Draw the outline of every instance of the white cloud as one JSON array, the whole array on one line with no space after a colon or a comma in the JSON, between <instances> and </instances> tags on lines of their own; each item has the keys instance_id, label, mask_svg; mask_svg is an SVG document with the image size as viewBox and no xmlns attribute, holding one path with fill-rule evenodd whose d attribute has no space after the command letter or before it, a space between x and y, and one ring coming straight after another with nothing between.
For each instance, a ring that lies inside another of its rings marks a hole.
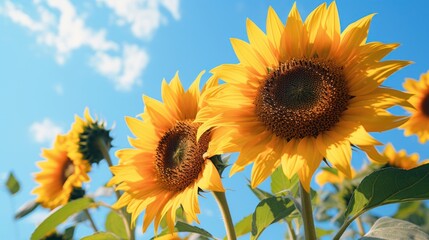
<instances>
[{"instance_id":1,"label":"white cloud","mask_svg":"<svg viewBox=\"0 0 429 240\"><path fill-rule=\"evenodd\" d=\"M141 49L136 45L131 45L125 44L123 47L123 51L122 56L113 56L108 54L104 52L98 52L91 58L90 63L99 73L111 79L114 83L117 90L122 91L127 91L131 90L133 86L141 84L141 79L140 81L141 74L146 67L149 61L149 57L145 50Z\"/></svg>"},{"instance_id":2,"label":"white cloud","mask_svg":"<svg viewBox=\"0 0 429 240\"><path fill-rule=\"evenodd\" d=\"M73 51L85 46L97 51L101 51L114 50L118 48L116 43L106 39L106 31L103 29L96 31L86 26L84 18L78 15L74 6L69 0L52 0L34 1L37 11L39 19L35 20L13 3L7 0L3 8L3 14L10 18L14 22L22 26L35 33L39 43L52 47L56 50L56 59L59 64L63 64Z\"/></svg>"},{"instance_id":3,"label":"white cloud","mask_svg":"<svg viewBox=\"0 0 429 240\"><path fill-rule=\"evenodd\" d=\"M160 27L161 23L165 24L167 22L167 18L161 13L161 6L165 8L173 17L176 20L180 19L179 6L180 0L123 0L119 1L115 0L98 0L98 2L103 4L110 8L114 11L117 18L117 25L130 24L131 26L131 31L136 37L144 39L150 39L154 32L156 30Z\"/></svg>"},{"instance_id":4,"label":"white cloud","mask_svg":"<svg viewBox=\"0 0 429 240\"><path fill-rule=\"evenodd\" d=\"M46 118L41 122L35 122L31 125L29 130L33 137L36 142L41 143L51 143L55 139L56 135L63 132L63 129L57 125L48 118Z\"/></svg>"},{"instance_id":5,"label":"white cloud","mask_svg":"<svg viewBox=\"0 0 429 240\"><path fill-rule=\"evenodd\" d=\"M9 0L5 0L0 6L0 14L5 16L15 23L27 29L35 35L38 43L53 48L55 52L55 58L58 64L64 64L73 52L83 47L87 47L93 55L88 63L100 74L112 80L117 90L124 91L131 90L133 86L141 84L141 76L149 61L149 57L146 51L137 45L127 44L120 44L106 38L107 32L105 28L93 29L87 26L86 20L76 9L70 0L32 0L36 11L31 15L17 4ZM96 0L102 5L106 6L113 11L118 23L129 24L132 32L137 38L149 39L159 27L167 22L166 14L170 14L175 20L180 19L179 0ZM62 95L64 91L63 86L58 84L54 86L54 90L58 95Z\"/></svg>"}]
</instances>

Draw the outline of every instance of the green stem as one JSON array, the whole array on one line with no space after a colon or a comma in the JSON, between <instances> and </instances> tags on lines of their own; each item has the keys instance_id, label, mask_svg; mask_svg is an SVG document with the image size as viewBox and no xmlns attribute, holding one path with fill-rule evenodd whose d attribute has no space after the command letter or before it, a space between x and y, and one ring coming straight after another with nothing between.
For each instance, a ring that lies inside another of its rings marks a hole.
<instances>
[{"instance_id":1,"label":"green stem","mask_svg":"<svg viewBox=\"0 0 429 240\"><path fill-rule=\"evenodd\" d=\"M217 192L213 191L213 194L216 201L222 214L226 231L228 240L237 240L236 235L233 223L228 205L226 198L225 192Z\"/></svg>"},{"instance_id":2,"label":"green stem","mask_svg":"<svg viewBox=\"0 0 429 240\"><path fill-rule=\"evenodd\" d=\"M310 195L304 188L300 182L300 193L301 197L302 213L302 217L304 225L305 239L308 240L313 240L317 239L316 236L315 227L313 217L311 201Z\"/></svg>"},{"instance_id":3,"label":"green stem","mask_svg":"<svg viewBox=\"0 0 429 240\"><path fill-rule=\"evenodd\" d=\"M99 137L96 141L98 147L102 154L104 158L108 164L109 167L112 167L113 165L109 152L109 149L106 144L103 138ZM116 196L119 201L120 196L121 196L119 192L117 191L115 191ZM113 177L113 172L112 175Z\"/></svg>"},{"instance_id":4,"label":"green stem","mask_svg":"<svg viewBox=\"0 0 429 240\"><path fill-rule=\"evenodd\" d=\"M348 220L346 220L341 227L337 233L334 237L333 240L339 240L340 238L343 234L349 225L353 222L354 218Z\"/></svg>"},{"instance_id":5,"label":"green stem","mask_svg":"<svg viewBox=\"0 0 429 240\"><path fill-rule=\"evenodd\" d=\"M93 228L94 232L98 232L98 230L93 219L92 218L88 210L89 209L86 209L82 211L85 213L85 214L90 223L91 227Z\"/></svg>"},{"instance_id":6,"label":"green stem","mask_svg":"<svg viewBox=\"0 0 429 240\"><path fill-rule=\"evenodd\" d=\"M360 235L360 236L364 236L365 234L365 233L362 221L360 217L359 216L356 220L356 221L358 227L358 231Z\"/></svg>"},{"instance_id":7,"label":"green stem","mask_svg":"<svg viewBox=\"0 0 429 240\"><path fill-rule=\"evenodd\" d=\"M108 164L109 167L112 167L113 165L109 152L109 149L105 142L103 138L98 138L96 143L104 158ZM128 214L125 208L121 208L122 216L123 214L125 221L126 219L126 229L130 240L134 240L135 238L134 234L136 234L134 230L136 229L131 226L131 217L129 213ZM120 192L115 190L115 194L118 201L119 200L121 196ZM113 172L112 175L113 177Z\"/></svg>"},{"instance_id":8,"label":"green stem","mask_svg":"<svg viewBox=\"0 0 429 240\"><path fill-rule=\"evenodd\" d=\"M290 237L292 240L296 240L297 238L296 239L296 234L294 230L292 222L288 221L286 221L287 225L288 225L288 229Z\"/></svg>"},{"instance_id":9,"label":"green stem","mask_svg":"<svg viewBox=\"0 0 429 240\"><path fill-rule=\"evenodd\" d=\"M110 205L106 203L100 201L96 203L98 207L99 206L108 208L112 211L117 213L121 218L125 227L127 234L127 236L132 236L134 229L132 231L129 224L130 219L125 216L123 211L122 210L122 209L119 210L114 208Z\"/></svg>"}]
</instances>

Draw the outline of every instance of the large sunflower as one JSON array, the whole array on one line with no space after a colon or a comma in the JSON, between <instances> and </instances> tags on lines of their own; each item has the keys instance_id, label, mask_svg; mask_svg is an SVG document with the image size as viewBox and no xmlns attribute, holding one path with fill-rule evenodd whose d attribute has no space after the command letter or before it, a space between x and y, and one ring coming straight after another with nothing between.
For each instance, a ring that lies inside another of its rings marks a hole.
<instances>
[{"instance_id":1,"label":"large sunflower","mask_svg":"<svg viewBox=\"0 0 429 240\"><path fill-rule=\"evenodd\" d=\"M198 194L199 190L224 191L219 174L214 165L208 158L203 157L207 150L212 137L209 131L203 133L198 142L196 138L197 130L201 124L193 122L201 106L199 84L202 73L196 79L186 92L183 88L177 73L168 85L165 81L162 82L162 97L163 103L144 95L145 112L141 115L142 120L126 116L127 125L137 139L129 139L130 143L133 148L120 150L116 153L120 161L119 165L111 168L114 176L110 182L118 185L117 189L125 192L114 206L118 209L127 205L127 211L131 213L133 224L140 213L145 210L143 233L153 220L156 232L163 216L166 216L169 229L173 232L177 208L181 206L187 218L198 221L196 214L200 212L198 202ZM217 84L217 80L213 76L205 86L202 91L209 87Z\"/></svg>"},{"instance_id":2,"label":"large sunflower","mask_svg":"<svg viewBox=\"0 0 429 240\"><path fill-rule=\"evenodd\" d=\"M33 189L32 193L37 195L36 201L46 208L52 209L65 204L70 200L74 191L81 189L82 183L90 180L87 174L91 168L88 162L81 159L72 158L70 155L69 146L69 140L67 135L58 135L55 141L52 149L43 149L42 156L46 160L36 163L41 169L41 171L35 174L35 181L41 185Z\"/></svg>"},{"instance_id":3,"label":"large sunflower","mask_svg":"<svg viewBox=\"0 0 429 240\"><path fill-rule=\"evenodd\" d=\"M415 134L417 135L420 143L424 143L429 140L429 76L429 70L426 74L422 74L419 81L412 79L407 79L404 84L404 88L413 95L409 100L413 107L414 108L406 108L411 114L410 120L400 127L405 129L404 135L409 136Z\"/></svg>"},{"instance_id":4,"label":"large sunflower","mask_svg":"<svg viewBox=\"0 0 429 240\"><path fill-rule=\"evenodd\" d=\"M207 92L207 105L199 112L196 121L204 123L199 130L199 135L208 129L222 132L223 137L208 155L234 151L239 151L240 155L231 170L231 174L243 170L246 165L254 163L252 170L251 186L255 187L264 180L280 165L287 177L291 178L295 173L299 174L300 180L308 192L312 175L324 157L336 168L350 178L351 145L357 146L369 154L376 154L374 145L380 144L367 132L380 132L399 126L405 122L406 118L391 115L386 109L397 104L407 105L408 94L381 86L385 79L394 72L410 63L406 61L380 60L399 45L376 42L366 43L369 26L373 15L369 15L351 24L341 34L339 18L335 1L327 7L324 3L310 13L304 23L294 3L285 27L273 9L269 7L266 25L266 34L251 21L247 20L248 43L238 39L230 39L240 64L222 64L211 71L227 83Z\"/></svg>"}]
</instances>

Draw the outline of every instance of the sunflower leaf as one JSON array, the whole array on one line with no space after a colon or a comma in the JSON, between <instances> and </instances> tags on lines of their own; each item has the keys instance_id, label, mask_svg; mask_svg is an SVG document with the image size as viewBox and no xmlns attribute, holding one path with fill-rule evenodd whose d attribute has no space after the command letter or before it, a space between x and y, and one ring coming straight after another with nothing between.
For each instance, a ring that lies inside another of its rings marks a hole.
<instances>
[{"instance_id":1,"label":"sunflower leaf","mask_svg":"<svg viewBox=\"0 0 429 240\"><path fill-rule=\"evenodd\" d=\"M395 219L387 217L379 218L371 228L368 233L363 236L360 240L366 240L387 239L408 239L425 240L429 240L429 236L418 226L409 222L402 220Z\"/></svg>"},{"instance_id":2,"label":"sunflower leaf","mask_svg":"<svg viewBox=\"0 0 429 240\"><path fill-rule=\"evenodd\" d=\"M282 168L280 167L275 170L271 176L271 192L275 194L276 195L286 195L290 194L293 196L297 196L298 191L299 187L298 182L299 182L298 175L293 175L292 179L288 179L283 172Z\"/></svg>"},{"instance_id":3,"label":"sunflower leaf","mask_svg":"<svg viewBox=\"0 0 429 240\"><path fill-rule=\"evenodd\" d=\"M174 228L174 232L187 232L199 234L200 236L205 237L209 239L215 239L212 234L211 234L207 231L201 228L194 226L188 224L180 221L177 221L177 222ZM168 229L164 229L161 233L156 236L157 237L159 237L170 233ZM153 239L155 239L155 237L150 238Z\"/></svg>"},{"instance_id":4,"label":"sunflower leaf","mask_svg":"<svg viewBox=\"0 0 429 240\"><path fill-rule=\"evenodd\" d=\"M266 228L270 225L290 215L295 209L294 203L290 199L281 197L271 197L262 200L257 206L252 216L252 224L251 239L257 239Z\"/></svg>"},{"instance_id":5,"label":"sunflower leaf","mask_svg":"<svg viewBox=\"0 0 429 240\"><path fill-rule=\"evenodd\" d=\"M123 220L115 211L111 211L106 217L105 226L106 231L113 233L119 237L123 239L129 238L128 237L127 232L125 227L124 224Z\"/></svg>"},{"instance_id":6,"label":"sunflower leaf","mask_svg":"<svg viewBox=\"0 0 429 240\"><path fill-rule=\"evenodd\" d=\"M27 215L36 209L40 204L38 203L34 200L30 200L22 205L15 214L14 218L17 219L19 219Z\"/></svg>"},{"instance_id":7,"label":"sunflower leaf","mask_svg":"<svg viewBox=\"0 0 429 240\"><path fill-rule=\"evenodd\" d=\"M48 233L56 228L60 224L65 221L68 217L85 209L92 207L94 202L91 198L82 198L75 200L71 201L54 212L45 219L34 231L31 236L31 240L41 239Z\"/></svg>"},{"instance_id":8,"label":"sunflower leaf","mask_svg":"<svg viewBox=\"0 0 429 240\"><path fill-rule=\"evenodd\" d=\"M108 232L99 232L97 233L92 234L94 235L87 236L82 238L81 240L119 240L123 239L119 237L112 233Z\"/></svg>"},{"instance_id":9,"label":"sunflower leaf","mask_svg":"<svg viewBox=\"0 0 429 240\"><path fill-rule=\"evenodd\" d=\"M6 182L6 186L10 194L13 195L17 193L20 189L20 185L18 181L15 177L13 173L11 172L10 171L8 178Z\"/></svg>"},{"instance_id":10,"label":"sunflower leaf","mask_svg":"<svg viewBox=\"0 0 429 240\"><path fill-rule=\"evenodd\" d=\"M268 198L273 197L275 196L259 188L252 188L250 184L248 184L248 186L250 189L260 201L261 200Z\"/></svg>"},{"instance_id":11,"label":"sunflower leaf","mask_svg":"<svg viewBox=\"0 0 429 240\"><path fill-rule=\"evenodd\" d=\"M376 171L364 178L354 192L345 212L345 217L351 217L352 219L373 208L387 204L429 199L429 193L428 189L429 183L429 163L416 168L408 170L393 168L386 168Z\"/></svg>"}]
</instances>

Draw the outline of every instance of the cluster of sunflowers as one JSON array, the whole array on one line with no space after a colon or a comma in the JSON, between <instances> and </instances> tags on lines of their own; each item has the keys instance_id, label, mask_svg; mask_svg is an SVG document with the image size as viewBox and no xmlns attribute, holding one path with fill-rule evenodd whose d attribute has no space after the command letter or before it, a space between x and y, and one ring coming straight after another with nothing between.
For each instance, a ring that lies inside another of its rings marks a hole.
<instances>
[{"instance_id":1,"label":"cluster of sunflowers","mask_svg":"<svg viewBox=\"0 0 429 240\"><path fill-rule=\"evenodd\" d=\"M177 73L170 82L162 81L162 102L144 96L145 111L137 118L127 117L126 122L134 137L129 139L131 148L115 151L120 163L113 167L109 154L112 139L104 123L93 119L86 108L83 119L77 117L69 134L58 136L52 149L43 150L42 156L45 160L37 164L42 170L34 176L39 185L33 192L42 206L51 209L61 207L36 229L31 238L37 239L51 233L66 215L86 210L87 219L92 220L87 208L103 205L114 210L123 221L126 232L122 235L113 231L99 231L84 239L134 239L136 218L144 211L143 232L153 223L157 238L175 239L186 236L176 232L197 232L203 239L214 238L211 234L190 224L198 221L199 206L198 195L204 191L211 191L218 203L224 219L227 239L250 233L253 239L257 238L268 225L280 221L287 222L289 239L316 239L327 235L338 240L355 219L358 227L357 235L385 239L398 239L412 237L429 237L411 223L393 219L380 218L366 235L360 215L375 207L391 203L401 203L405 209L407 201L428 199L428 166L418 163L418 154L408 155L404 150L397 152L389 143L381 154L375 146L382 145L369 132L381 132L399 127L405 129L405 135L416 134L423 144L429 137L429 87L429 73L422 75L420 81L410 79L403 84L408 93L381 86L391 74L408 65L410 61L392 60L381 60L399 44L366 43L372 14L350 24L342 33L336 3L322 4L310 13L304 22L294 4L284 24L272 8L268 9L265 33L249 19L246 23L249 43L236 38L230 41L240 63L221 65L212 69L209 79L200 92L200 80L204 72L199 74L188 90L184 90ZM250 184L261 201L254 213L234 226L228 207L221 176L228 164L222 154L239 152L230 170L231 176L253 163ZM87 198L81 184L89 180L88 173L92 165L105 158L113 175L108 185L115 188L117 200L113 206ZM358 170L351 167L352 148L366 153L371 163ZM332 231L321 231L314 223L329 220L337 223L339 228L334 236ZM321 165L325 165L315 179L320 186L330 183L333 187L316 192L309 187L314 174ZM387 109L399 105L411 112L411 117L393 115ZM263 191L257 187L271 176L272 193ZM406 226L395 230L383 228L387 225ZM331 210L336 209L334 216Z\"/></svg>"}]
</instances>

